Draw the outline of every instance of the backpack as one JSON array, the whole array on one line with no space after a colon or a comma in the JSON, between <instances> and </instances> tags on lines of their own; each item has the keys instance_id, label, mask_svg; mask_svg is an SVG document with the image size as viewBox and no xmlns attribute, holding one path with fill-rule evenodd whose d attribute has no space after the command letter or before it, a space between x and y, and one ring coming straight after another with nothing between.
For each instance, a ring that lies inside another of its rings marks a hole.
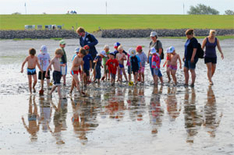
<instances>
[{"instance_id":1,"label":"backpack","mask_svg":"<svg viewBox=\"0 0 234 155\"><path fill-rule=\"evenodd\" d=\"M204 57L204 52L202 48L201 49L201 45L202 44L198 43L197 52L196 54L198 58L199 58L203 59Z\"/></svg>"},{"instance_id":2,"label":"backpack","mask_svg":"<svg viewBox=\"0 0 234 155\"><path fill-rule=\"evenodd\" d=\"M162 47L162 52L160 56L161 61L163 58L164 60L164 52ZM157 52L159 49L158 45L159 41L158 39L156 44L156 48ZM152 42L150 42L150 45L152 45Z\"/></svg>"}]
</instances>

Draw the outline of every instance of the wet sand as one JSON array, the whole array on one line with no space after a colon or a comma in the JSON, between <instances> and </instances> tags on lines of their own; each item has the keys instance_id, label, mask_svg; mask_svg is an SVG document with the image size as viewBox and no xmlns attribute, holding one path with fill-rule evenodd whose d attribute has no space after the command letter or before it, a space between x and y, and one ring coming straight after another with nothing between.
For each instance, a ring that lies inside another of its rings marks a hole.
<instances>
[{"instance_id":1,"label":"wet sand","mask_svg":"<svg viewBox=\"0 0 234 155\"><path fill-rule=\"evenodd\" d=\"M234 58L233 54L234 50L234 40L224 40L220 42L224 53L225 59L221 60L219 54L217 68L214 78L214 86L209 87L206 72L206 67L201 59L199 61L197 65L197 81L194 89L190 88L185 88L182 86L184 79L182 70L178 70L177 75L179 86L174 87L165 83L164 87L160 85L157 88L151 85L152 78L149 72L149 65L146 66L146 80L145 85L134 87L127 86L126 84L110 87L110 83L101 83L101 85L90 85L87 90L88 96L83 98L77 95L70 97L68 94L71 81L71 75L67 75L68 87L63 89L63 93L68 99L58 100L57 92L54 94L52 99L47 96L39 97L38 93L34 94L30 96L28 92L27 79L26 73L20 74L21 63L27 55L29 47L34 47L39 51L40 46L44 44L48 46L49 52L52 58L54 51L58 46L58 41L49 40L16 41L8 40L2 40L0 43L1 47L0 56L0 148L0 154L108 154L161 154L225 154L229 155L234 154L234 119L233 115L234 107L233 93L234 77ZM100 51L106 43L112 47L113 43L117 41L121 42L126 50L131 47L135 47L138 45L144 45L144 51L146 51L150 39L107 39L99 38L99 44L96 48ZM181 39L161 39L164 49L173 44L182 58L183 55L183 47L185 40ZM79 40L70 39L72 40L66 40L67 44L66 48L68 60L72 59L73 52ZM167 81L165 72L166 68L162 68L164 81ZM68 68L71 68L71 61L69 61ZM37 91L41 85L37 83Z\"/></svg>"}]
</instances>

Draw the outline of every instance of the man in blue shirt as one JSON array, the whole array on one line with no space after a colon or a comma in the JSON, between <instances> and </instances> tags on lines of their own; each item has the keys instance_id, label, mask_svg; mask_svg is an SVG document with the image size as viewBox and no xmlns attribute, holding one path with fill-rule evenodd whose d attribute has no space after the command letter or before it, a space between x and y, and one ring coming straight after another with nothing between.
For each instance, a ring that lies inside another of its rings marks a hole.
<instances>
[{"instance_id":1,"label":"man in blue shirt","mask_svg":"<svg viewBox=\"0 0 234 155\"><path fill-rule=\"evenodd\" d=\"M98 43L98 40L93 36L95 35L90 34L87 32L85 32L84 28L80 27L76 30L77 33L80 37L80 46L83 47L86 45L90 46L89 47L89 52L92 57L93 61L94 59L95 58L97 54L97 49L96 51L95 45L99 44ZM94 67L94 63L92 66Z\"/></svg>"}]
</instances>

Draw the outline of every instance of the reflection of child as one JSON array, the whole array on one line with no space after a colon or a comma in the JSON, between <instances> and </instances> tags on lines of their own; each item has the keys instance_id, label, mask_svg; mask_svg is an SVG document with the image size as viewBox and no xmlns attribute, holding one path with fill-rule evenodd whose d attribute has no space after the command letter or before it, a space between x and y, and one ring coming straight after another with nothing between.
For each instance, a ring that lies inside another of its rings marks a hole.
<instances>
[{"instance_id":1,"label":"reflection of child","mask_svg":"<svg viewBox=\"0 0 234 155\"><path fill-rule=\"evenodd\" d=\"M37 51L33 48L30 48L29 51L29 57L28 55L22 64L21 71L21 73L23 73L23 69L26 62L28 63L27 72L28 77L29 89L30 93L32 93L32 87L33 89L34 94L36 91L35 86L37 82L36 69L36 64L40 70L41 72L42 70L38 62L38 58L35 56L36 52ZM33 87L32 86L32 76L34 80Z\"/></svg>"},{"instance_id":2,"label":"reflection of child","mask_svg":"<svg viewBox=\"0 0 234 155\"><path fill-rule=\"evenodd\" d=\"M105 51L101 51L101 53L95 58L93 62L95 63L96 69L95 67L96 73L94 82L95 81L97 80L95 79L98 79L98 83L100 83L101 75L101 67L103 67L101 61L102 63L102 59L103 57L107 57L107 56Z\"/></svg>"},{"instance_id":3,"label":"reflection of child","mask_svg":"<svg viewBox=\"0 0 234 155\"><path fill-rule=\"evenodd\" d=\"M60 82L61 78L60 65L61 67L60 60L61 56L62 58L63 52L61 49L56 49L55 53L55 57L52 60L47 68L46 73L46 77L48 76L48 72L52 65L53 65L54 70L53 75L54 85L51 91L50 90L50 95L51 95L53 91L57 88L58 94L61 99L60 87L61 83Z\"/></svg>"},{"instance_id":4,"label":"reflection of child","mask_svg":"<svg viewBox=\"0 0 234 155\"><path fill-rule=\"evenodd\" d=\"M138 73L141 67L141 62L140 58L136 55L136 51L134 50L129 50L130 52L130 62L131 70L134 76L134 82L136 86L138 79L137 81L138 77Z\"/></svg>"},{"instance_id":5,"label":"reflection of child","mask_svg":"<svg viewBox=\"0 0 234 155\"><path fill-rule=\"evenodd\" d=\"M143 83L144 83L144 76L145 64L147 60L147 56L146 55L142 50L142 46L137 46L136 51L138 52L137 56L139 57L141 62L141 66L139 70L139 81Z\"/></svg>"},{"instance_id":6,"label":"reflection of child","mask_svg":"<svg viewBox=\"0 0 234 155\"><path fill-rule=\"evenodd\" d=\"M41 52L38 56L39 62L41 67L43 71L43 74L41 74L40 70L39 72L38 79L40 79L41 80L42 88L44 84L45 73L46 75L46 70L50 62L50 56L47 52L47 47L44 45L42 45L40 50ZM50 84L50 71L48 71L48 77L46 77L47 81L47 88L49 88ZM40 76L42 75L43 77Z\"/></svg>"},{"instance_id":7,"label":"reflection of child","mask_svg":"<svg viewBox=\"0 0 234 155\"><path fill-rule=\"evenodd\" d=\"M152 58L152 62L151 67L153 71L153 76L155 86L156 85L158 85L158 71L160 68L160 58L158 53L157 53L155 48L153 48L155 47L151 48L151 54L153 55Z\"/></svg>"},{"instance_id":8,"label":"reflection of child","mask_svg":"<svg viewBox=\"0 0 234 155\"><path fill-rule=\"evenodd\" d=\"M121 83L122 81L122 73L123 73L126 80L127 81L128 81L124 67L124 62L126 59L127 61L126 56L123 52L124 51L122 46L120 45L118 48L118 52L120 53L117 53L116 57L119 63L118 74L118 79Z\"/></svg>"},{"instance_id":9,"label":"reflection of child","mask_svg":"<svg viewBox=\"0 0 234 155\"><path fill-rule=\"evenodd\" d=\"M111 76L111 85L113 86L115 82L115 80L117 69L119 65L118 60L114 58L114 53L110 53L110 59L106 62L106 66L108 66L108 69Z\"/></svg>"}]
</instances>

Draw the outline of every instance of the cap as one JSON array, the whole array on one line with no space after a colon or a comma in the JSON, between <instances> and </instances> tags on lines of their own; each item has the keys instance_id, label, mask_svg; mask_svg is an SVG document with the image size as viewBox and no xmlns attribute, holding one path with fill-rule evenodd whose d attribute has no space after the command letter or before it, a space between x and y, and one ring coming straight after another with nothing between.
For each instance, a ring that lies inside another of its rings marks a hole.
<instances>
[{"instance_id":1,"label":"cap","mask_svg":"<svg viewBox=\"0 0 234 155\"><path fill-rule=\"evenodd\" d=\"M173 53L175 49L173 46L169 46L171 47L167 48L167 53Z\"/></svg>"},{"instance_id":2,"label":"cap","mask_svg":"<svg viewBox=\"0 0 234 155\"><path fill-rule=\"evenodd\" d=\"M119 44L121 43L117 42L114 44L114 48L119 48L117 47L121 45Z\"/></svg>"},{"instance_id":3,"label":"cap","mask_svg":"<svg viewBox=\"0 0 234 155\"><path fill-rule=\"evenodd\" d=\"M47 53L47 47L44 45L42 45L40 49L41 52L43 53Z\"/></svg>"},{"instance_id":4,"label":"cap","mask_svg":"<svg viewBox=\"0 0 234 155\"><path fill-rule=\"evenodd\" d=\"M129 49L129 52L130 56L135 56L136 55L136 51L133 49Z\"/></svg>"},{"instance_id":5,"label":"cap","mask_svg":"<svg viewBox=\"0 0 234 155\"><path fill-rule=\"evenodd\" d=\"M158 32L153 31L150 33L150 37L153 37L158 36L157 33Z\"/></svg>"},{"instance_id":6,"label":"cap","mask_svg":"<svg viewBox=\"0 0 234 155\"><path fill-rule=\"evenodd\" d=\"M155 48L153 46L150 50L151 55L152 54L156 54L157 52Z\"/></svg>"},{"instance_id":7,"label":"cap","mask_svg":"<svg viewBox=\"0 0 234 155\"><path fill-rule=\"evenodd\" d=\"M110 46L106 45L105 44L104 49L109 49L109 47Z\"/></svg>"},{"instance_id":8,"label":"cap","mask_svg":"<svg viewBox=\"0 0 234 155\"><path fill-rule=\"evenodd\" d=\"M79 47L75 49L75 53L78 53L80 49Z\"/></svg>"},{"instance_id":9,"label":"cap","mask_svg":"<svg viewBox=\"0 0 234 155\"><path fill-rule=\"evenodd\" d=\"M141 47L140 45L136 47L136 51L141 50L142 50L142 45Z\"/></svg>"},{"instance_id":10,"label":"cap","mask_svg":"<svg viewBox=\"0 0 234 155\"><path fill-rule=\"evenodd\" d=\"M106 52L104 51L102 51L99 53L105 57L107 57Z\"/></svg>"},{"instance_id":11,"label":"cap","mask_svg":"<svg viewBox=\"0 0 234 155\"><path fill-rule=\"evenodd\" d=\"M59 40L61 41L59 42L61 45L65 45L67 43L63 40Z\"/></svg>"},{"instance_id":12,"label":"cap","mask_svg":"<svg viewBox=\"0 0 234 155\"><path fill-rule=\"evenodd\" d=\"M85 50L89 50L90 49L88 45L86 45L83 47Z\"/></svg>"},{"instance_id":13,"label":"cap","mask_svg":"<svg viewBox=\"0 0 234 155\"><path fill-rule=\"evenodd\" d=\"M108 54L112 55L116 55L115 54L114 52L112 52Z\"/></svg>"}]
</instances>

